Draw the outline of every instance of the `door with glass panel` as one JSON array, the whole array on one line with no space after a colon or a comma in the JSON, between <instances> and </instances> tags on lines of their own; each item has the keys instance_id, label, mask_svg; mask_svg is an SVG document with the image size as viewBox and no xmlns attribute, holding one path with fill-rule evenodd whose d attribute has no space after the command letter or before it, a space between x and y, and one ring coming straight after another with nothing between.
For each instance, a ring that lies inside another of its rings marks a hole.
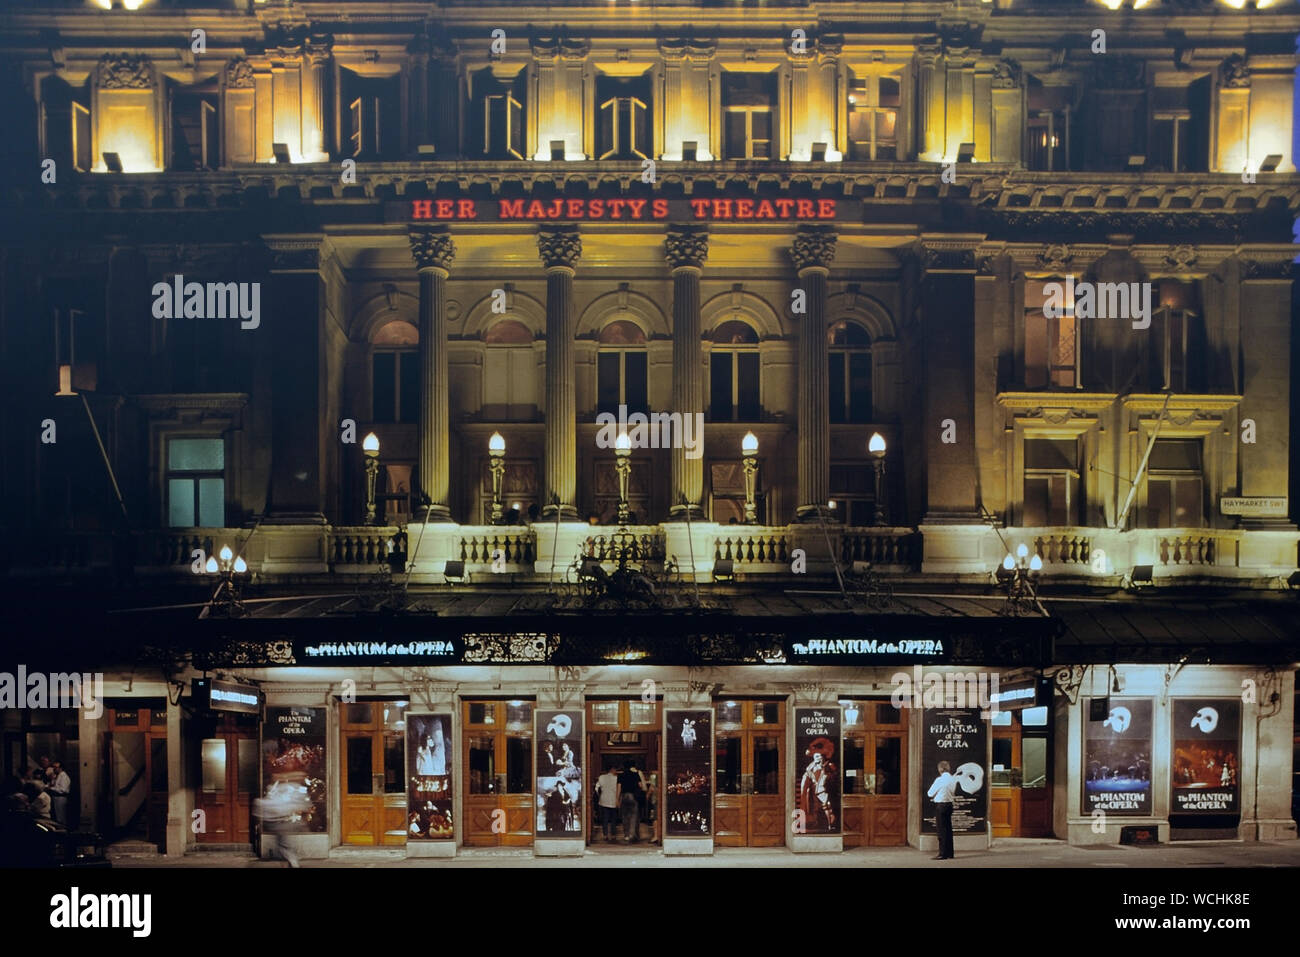
<instances>
[{"instance_id":1,"label":"door with glass panel","mask_svg":"<svg viewBox=\"0 0 1300 957\"><path fill-rule=\"evenodd\" d=\"M405 717L408 701L364 701L341 704L342 843L357 845L405 845L407 808L405 761Z\"/></svg>"},{"instance_id":2,"label":"door with glass panel","mask_svg":"<svg viewBox=\"0 0 1300 957\"><path fill-rule=\"evenodd\" d=\"M750 700L746 701L715 701L716 730L715 735L716 768L715 783L715 843L719 846L782 846L785 842L785 706L783 701Z\"/></svg>"},{"instance_id":3,"label":"door with glass panel","mask_svg":"<svg viewBox=\"0 0 1300 957\"><path fill-rule=\"evenodd\" d=\"M906 843L907 713L888 702L872 701L841 701L844 724L843 794L844 846L900 846Z\"/></svg>"},{"instance_id":4,"label":"door with glass panel","mask_svg":"<svg viewBox=\"0 0 1300 957\"><path fill-rule=\"evenodd\" d=\"M258 786L259 756L256 718L230 715L221 718L202 721L199 745L200 786L196 794L196 808L203 811L203 829L196 834L198 843L251 844L251 800Z\"/></svg>"},{"instance_id":5,"label":"door with glass panel","mask_svg":"<svg viewBox=\"0 0 1300 957\"><path fill-rule=\"evenodd\" d=\"M1001 711L992 716L992 757L990 777L990 815L994 837L1052 837L1052 815L1049 765L1051 746L1049 709L1045 706L1015 711Z\"/></svg>"},{"instance_id":6,"label":"door with glass panel","mask_svg":"<svg viewBox=\"0 0 1300 957\"><path fill-rule=\"evenodd\" d=\"M532 742L533 702L525 700L481 700L462 702L463 754L463 843L467 846L532 846L535 808Z\"/></svg>"}]
</instances>

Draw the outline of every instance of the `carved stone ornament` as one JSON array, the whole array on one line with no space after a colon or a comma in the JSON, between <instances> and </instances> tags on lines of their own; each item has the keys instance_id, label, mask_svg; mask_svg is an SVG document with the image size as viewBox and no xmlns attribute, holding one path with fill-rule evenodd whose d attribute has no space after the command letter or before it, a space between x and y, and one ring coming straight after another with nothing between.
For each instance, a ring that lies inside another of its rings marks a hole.
<instances>
[{"instance_id":1,"label":"carved stone ornament","mask_svg":"<svg viewBox=\"0 0 1300 957\"><path fill-rule=\"evenodd\" d=\"M449 269L455 257L455 246L450 234L432 229L411 229L408 235L413 257L419 269L434 268Z\"/></svg>"},{"instance_id":2,"label":"carved stone ornament","mask_svg":"<svg viewBox=\"0 0 1300 957\"><path fill-rule=\"evenodd\" d=\"M226 85L228 89L249 88L254 87L254 69L247 59L240 57L229 62L226 69Z\"/></svg>"},{"instance_id":3,"label":"carved stone ornament","mask_svg":"<svg viewBox=\"0 0 1300 957\"><path fill-rule=\"evenodd\" d=\"M537 240L539 252L545 268L562 267L574 268L582 252L581 234L576 230L543 230L538 233Z\"/></svg>"},{"instance_id":4,"label":"carved stone ornament","mask_svg":"<svg viewBox=\"0 0 1300 957\"><path fill-rule=\"evenodd\" d=\"M667 235L665 241L666 259L672 268L687 266L702 268L707 258L708 248L708 233L703 230L672 230Z\"/></svg>"},{"instance_id":5,"label":"carved stone ornament","mask_svg":"<svg viewBox=\"0 0 1300 957\"><path fill-rule=\"evenodd\" d=\"M659 49L662 56L666 59L672 59L707 60L713 57L716 52L716 41L691 38L660 39Z\"/></svg>"},{"instance_id":6,"label":"carved stone ornament","mask_svg":"<svg viewBox=\"0 0 1300 957\"><path fill-rule=\"evenodd\" d=\"M1198 257L1193 246L1186 244L1171 246L1164 259L1164 264L1169 268L1184 271L1189 269L1197 263Z\"/></svg>"},{"instance_id":7,"label":"carved stone ornament","mask_svg":"<svg viewBox=\"0 0 1300 957\"><path fill-rule=\"evenodd\" d=\"M1242 88L1249 87L1251 83L1251 73L1247 65L1245 58L1238 54L1233 54L1224 61L1221 68L1221 85L1230 88Z\"/></svg>"},{"instance_id":8,"label":"carved stone ornament","mask_svg":"<svg viewBox=\"0 0 1300 957\"><path fill-rule=\"evenodd\" d=\"M151 62L146 55L120 54L105 54L99 61L99 81L101 89L150 89L154 84Z\"/></svg>"},{"instance_id":9,"label":"carved stone ornament","mask_svg":"<svg viewBox=\"0 0 1300 957\"><path fill-rule=\"evenodd\" d=\"M924 265L927 270L975 270L975 250L970 248L942 248L926 245L924 249Z\"/></svg>"},{"instance_id":10,"label":"carved stone ornament","mask_svg":"<svg viewBox=\"0 0 1300 957\"><path fill-rule=\"evenodd\" d=\"M797 272L812 267L828 268L834 259L838 237L836 233L824 230L805 229L796 233L791 249L791 257Z\"/></svg>"},{"instance_id":11,"label":"carved stone ornament","mask_svg":"<svg viewBox=\"0 0 1300 957\"><path fill-rule=\"evenodd\" d=\"M819 37L817 43L818 52L825 60L832 60L839 57L842 53L845 40L843 34L837 33L835 34L825 34Z\"/></svg>"},{"instance_id":12,"label":"carved stone ornament","mask_svg":"<svg viewBox=\"0 0 1300 957\"><path fill-rule=\"evenodd\" d=\"M1093 84L1096 89L1111 90L1135 90L1145 88L1146 62L1136 57L1122 55L1095 57L1093 67Z\"/></svg>"},{"instance_id":13,"label":"carved stone ornament","mask_svg":"<svg viewBox=\"0 0 1300 957\"><path fill-rule=\"evenodd\" d=\"M1068 246L1063 244L1053 244L1046 247L1038 256L1038 264L1042 267L1054 270L1063 270L1067 268L1073 259L1073 255Z\"/></svg>"},{"instance_id":14,"label":"carved stone ornament","mask_svg":"<svg viewBox=\"0 0 1300 957\"><path fill-rule=\"evenodd\" d=\"M1001 59L994 66L991 81L992 89L1014 89L1020 87L1022 72L1021 67L1016 61L1008 59Z\"/></svg>"}]
</instances>

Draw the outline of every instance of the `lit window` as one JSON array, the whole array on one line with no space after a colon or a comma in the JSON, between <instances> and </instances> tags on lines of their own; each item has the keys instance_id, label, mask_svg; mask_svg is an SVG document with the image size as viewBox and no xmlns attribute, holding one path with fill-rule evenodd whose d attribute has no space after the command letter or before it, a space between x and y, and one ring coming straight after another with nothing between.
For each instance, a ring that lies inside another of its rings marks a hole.
<instances>
[{"instance_id":1,"label":"lit window","mask_svg":"<svg viewBox=\"0 0 1300 957\"><path fill-rule=\"evenodd\" d=\"M715 422L744 422L759 421L760 413L758 337L753 328L743 321L730 320L722 323L716 328L713 337L714 344L710 358L710 421Z\"/></svg>"},{"instance_id":2,"label":"lit window","mask_svg":"<svg viewBox=\"0 0 1300 957\"><path fill-rule=\"evenodd\" d=\"M1046 284L1053 281L1065 288L1062 279L1026 284L1024 321L1025 325L1024 369L1025 385L1029 389L1052 388L1078 388L1080 384L1078 364L1079 349L1078 330L1072 302L1065 302L1061 315L1047 316L1044 307L1047 298L1043 291Z\"/></svg>"},{"instance_id":3,"label":"lit window","mask_svg":"<svg viewBox=\"0 0 1300 957\"><path fill-rule=\"evenodd\" d=\"M1075 112L1073 86L1045 86L1035 77L1030 77L1028 91L1028 110L1026 164L1028 169L1038 171L1061 171L1069 169L1070 137L1071 122Z\"/></svg>"},{"instance_id":4,"label":"lit window","mask_svg":"<svg viewBox=\"0 0 1300 957\"><path fill-rule=\"evenodd\" d=\"M1080 473L1078 459L1078 443L1076 439L1025 439L1023 525L1028 527L1073 526L1078 524L1082 510Z\"/></svg>"},{"instance_id":5,"label":"lit window","mask_svg":"<svg viewBox=\"0 0 1300 957\"><path fill-rule=\"evenodd\" d=\"M1151 358L1150 381L1153 388L1179 393L1198 392L1203 386L1203 324L1199 313L1196 284L1163 279L1159 284L1159 297L1148 333L1149 353Z\"/></svg>"},{"instance_id":6,"label":"lit window","mask_svg":"<svg viewBox=\"0 0 1300 957\"><path fill-rule=\"evenodd\" d=\"M525 146L523 127L523 93L525 81L523 71L511 80L503 80L493 75L491 70L485 69L472 75L471 84L476 107L475 116L479 126L477 142L473 144L472 152L477 151L482 157L500 159L523 159Z\"/></svg>"},{"instance_id":7,"label":"lit window","mask_svg":"<svg viewBox=\"0 0 1300 957\"><path fill-rule=\"evenodd\" d=\"M224 509L224 441L220 438L175 438L167 440L167 511L169 527L221 527L225 526Z\"/></svg>"},{"instance_id":8,"label":"lit window","mask_svg":"<svg viewBox=\"0 0 1300 957\"><path fill-rule=\"evenodd\" d=\"M1203 526L1203 507L1202 442L1198 439L1157 439L1148 462L1147 477L1147 528L1194 528Z\"/></svg>"},{"instance_id":9,"label":"lit window","mask_svg":"<svg viewBox=\"0 0 1300 957\"><path fill-rule=\"evenodd\" d=\"M898 77L885 75L869 75L861 77L851 77L848 98L849 147L850 157L855 160L895 160L897 156L897 123L900 107L900 83Z\"/></svg>"}]
</instances>

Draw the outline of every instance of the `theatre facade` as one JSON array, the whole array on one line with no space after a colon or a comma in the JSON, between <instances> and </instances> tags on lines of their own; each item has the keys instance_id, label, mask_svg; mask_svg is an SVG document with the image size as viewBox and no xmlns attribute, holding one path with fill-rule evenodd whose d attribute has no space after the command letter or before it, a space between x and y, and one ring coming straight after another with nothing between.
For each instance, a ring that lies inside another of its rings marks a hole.
<instances>
[{"instance_id":1,"label":"theatre facade","mask_svg":"<svg viewBox=\"0 0 1300 957\"><path fill-rule=\"evenodd\" d=\"M643 844L668 855L762 846L831 854L862 846L936 846L928 787L941 760L958 773L957 850L1021 836L1094 844L1139 840L1295 839L1298 634L1293 224L1300 198L1291 145L1295 17L1269 10L1108 11L1102 4L820 3L816 5L352 3L148 4L129 11L50 2L0 14L4 93L23 118L6 143L0 258L0 353L11 410L3 425L5 674L103 673L103 708L4 707L4 774L20 774L50 751L73 766L81 822L175 855L203 846L260 847L254 801L289 805L307 857L389 846L431 857L487 846L531 847L537 856L601 851L596 778L632 762L647 775Z\"/></svg>"}]
</instances>

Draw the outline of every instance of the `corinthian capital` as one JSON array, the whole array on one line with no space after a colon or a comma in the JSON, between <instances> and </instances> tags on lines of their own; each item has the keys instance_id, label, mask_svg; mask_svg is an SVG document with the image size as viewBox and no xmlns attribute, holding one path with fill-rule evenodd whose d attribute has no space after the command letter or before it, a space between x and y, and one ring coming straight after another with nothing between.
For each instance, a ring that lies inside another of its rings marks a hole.
<instances>
[{"instance_id":1,"label":"corinthian capital","mask_svg":"<svg viewBox=\"0 0 1300 957\"><path fill-rule=\"evenodd\" d=\"M812 267L829 268L836 252L837 234L829 230L817 228L800 229L795 237L791 249L791 257L797 272Z\"/></svg>"},{"instance_id":2,"label":"corinthian capital","mask_svg":"<svg viewBox=\"0 0 1300 957\"><path fill-rule=\"evenodd\" d=\"M409 230L409 238L412 254L418 269L437 268L448 270L455 257L455 245L450 235L434 228L418 228Z\"/></svg>"},{"instance_id":3,"label":"corinthian capital","mask_svg":"<svg viewBox=\"0 0 1300 957\"><path fill-rule=\"evenodd\" d=\"M682 228L669 231L665 240L665 255L670 266L674 269L687 266L702 268L707 258L708 248L708 235L706 230L695 228Z\"/></svg>"},{"instance_id":4,"label":"corinthian capital","mask_svg":"<svg viewBox=\"0 0 1300 957\"><path fill-rule=\"evenodd\" d=\"M582 248L580 233L575 229L549 229L539 231L537 238L539 252L545 268L562 267L573 268L581 256Z\"/></svg>"}]
</instances>

